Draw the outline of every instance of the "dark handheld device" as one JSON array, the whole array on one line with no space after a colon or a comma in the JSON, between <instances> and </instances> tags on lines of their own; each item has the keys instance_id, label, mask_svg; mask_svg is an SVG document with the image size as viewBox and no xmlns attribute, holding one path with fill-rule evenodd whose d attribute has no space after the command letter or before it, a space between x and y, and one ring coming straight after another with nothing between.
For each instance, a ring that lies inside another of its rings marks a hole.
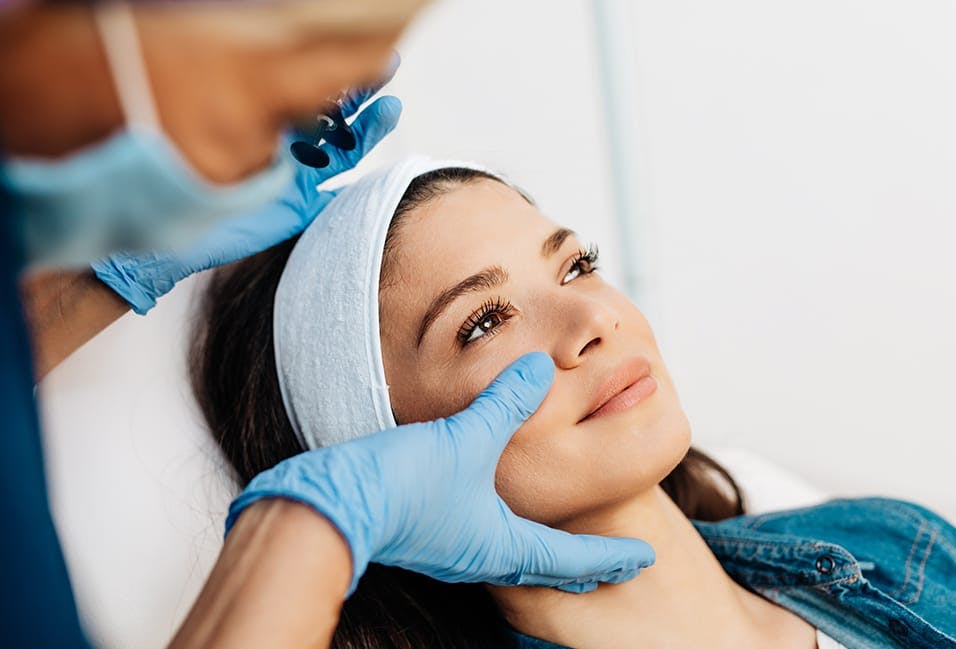
<instances>
[{"instance_id":1,"label":"dark handheld device","mask_svg":"<svg viewBox=\"0 0 956 649\"><path fill-rule=\"evenodd\" d=\"M356 145L356 137L342 115L340 102L336 102L330 110L318 116L317 124L311 132L300 132L308 140L298 140L292 143L290 147L291 152L297 161L309 167L318 168L326 167L330 162L330 157L327 152L320 147L323 141L337 148L348 151L355 149Z\"/></svg>"}]
</instances>

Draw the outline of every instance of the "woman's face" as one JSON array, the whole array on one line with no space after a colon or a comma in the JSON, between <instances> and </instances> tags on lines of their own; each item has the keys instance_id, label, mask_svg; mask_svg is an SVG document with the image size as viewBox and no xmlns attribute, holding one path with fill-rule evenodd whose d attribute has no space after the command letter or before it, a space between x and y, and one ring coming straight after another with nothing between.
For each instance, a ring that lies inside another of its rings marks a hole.
<instances>
[{"instance_id":1,"label":"woman's face","mask_svg":"<svg viewBox=\"0 0 956 649\"><path fill-rule=\"evenodd\" d=\"M647 321L631 301L590 269L586 249L574 234L558 227L512 189L494 180L480 180L458 187L406 215L401 225L380 292L380 323L385 369L396 419L403 423L430 420L463 410L508 364L529 351L545 351L557 366L553 384L541 407L516 433L502 455L496 474L496 490L516 514L554 526L574 527L576 520L616 505L656 485L681 460L689 445L689 427ZM614 395L604 409L588 415Z\"/></svg>"}]
</instances>

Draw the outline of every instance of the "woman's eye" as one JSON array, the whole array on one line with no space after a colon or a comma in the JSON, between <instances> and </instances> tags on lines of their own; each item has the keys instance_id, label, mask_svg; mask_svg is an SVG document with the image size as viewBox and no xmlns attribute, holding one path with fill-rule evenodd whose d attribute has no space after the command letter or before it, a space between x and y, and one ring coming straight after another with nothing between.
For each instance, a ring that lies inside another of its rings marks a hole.
<instances>
[{"instance_id":1,"label":"woman's eye","mask_svg":"<svg viewBox=\"0 0 956 649\"><path fill-rule=\"evenodd\" d=\"M580 276L591 274L597 270L597 266L598 252L596 246L578 252L568 271L562 279L562 285L566 284Z\"/></svg>"},{"instance_id":2,"label":"woman's eye","mask_svg":"<svg viewBox=\"0 0 956 649\"><path fill-rule=\"evenodd\" d=\"M457 338L460 344L464 346L480 338L497 334L501 328L515 313L515 309L509 301L501 298L496 298L487 301L462 324L457 333Z\"/></svg>"},{"instance_id":3,"label":"woman's eye","mask_svg":"<svg viewBox=\"0 0 956 649\"><path fill-rule=\"evenodd\" d=\"M467 337L465 342L470 342L479 338L492 331L504 321L499 313L490 313L485 316L476 324Z\"/></svg>"},{"instance_id":4,"label":"woman's eye","mask_svg":"<svg viewBox=\"0 0 956 649\"><path fill-rule=\"evenodd\" d=\"M583 270L581 267L580 263L575 263L568 272L567 272L562 281L562 284L566 284L576 278L582 274Z\"/></svg>"}]
</instances>

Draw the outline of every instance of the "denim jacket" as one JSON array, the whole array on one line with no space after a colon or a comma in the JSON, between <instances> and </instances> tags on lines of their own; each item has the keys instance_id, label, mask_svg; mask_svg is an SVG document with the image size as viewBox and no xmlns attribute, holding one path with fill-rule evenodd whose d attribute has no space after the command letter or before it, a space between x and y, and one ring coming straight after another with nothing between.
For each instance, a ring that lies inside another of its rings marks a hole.
<instances>
[{"instance_id":1,"label":"denim jacket","mask_svg":"<svg viewBox=\"0 0 956 649\"><path fill-rule=\"evenodd\" d=\"M956 648L956 529L939 516L918 505L892 499L870 498L834 500L817 506L758 515L745 515L714 523L694 521L695 526L730 576L738 583L789 610L850 649L908 647L930 649ZM524 649L546 649L560 646L516 633L518 646Z\"/></svg>"}]
</instances>

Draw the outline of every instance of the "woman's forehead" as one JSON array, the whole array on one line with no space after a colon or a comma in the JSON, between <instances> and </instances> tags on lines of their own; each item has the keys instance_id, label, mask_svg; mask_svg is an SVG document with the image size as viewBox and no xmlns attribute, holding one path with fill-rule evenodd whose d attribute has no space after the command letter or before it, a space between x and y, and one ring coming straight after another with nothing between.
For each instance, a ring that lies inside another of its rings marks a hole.
<instances>
[{"instance_id":1,"label":"woman's forehead","mask_svg":"<svg viewBox=\"0 0 956 649\"><path fill-rule=\"evenodd\" d=\"M439 259L463 261L469 258L480 257L506 242L515 243L526 240L530 243L536 238L546 237L556 226L515 189L496 180L480 179L453 188L440 196L411 211L402 225L397 252L411 253L416 258L427 255L433 263ZM428 265L429 259L422 259Z\"/></svg>"}]
</instances>

